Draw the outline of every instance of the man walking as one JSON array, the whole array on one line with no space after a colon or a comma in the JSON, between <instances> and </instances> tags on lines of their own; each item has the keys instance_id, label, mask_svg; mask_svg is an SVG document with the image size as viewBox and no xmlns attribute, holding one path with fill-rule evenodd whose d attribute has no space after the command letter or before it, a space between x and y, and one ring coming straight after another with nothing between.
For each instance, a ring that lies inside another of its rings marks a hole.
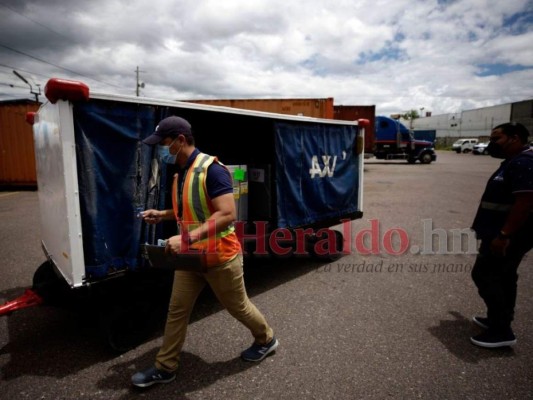
<instances>
[{"instance_id":1,"label":"man walking","mask_svg":"<svg viewBox=\"0 0 533 400\"><path fill-rule=\"evenodd\" d=\"M154 365L132 376L133 386L146 387L158 383L168 383L175 379L179 361L179 355L185 340L187 327L195 301L206 284L210 286L217 298L230 314L247 327L255 339L253 345L242 353L241 357L247 361L260 361L278 348L278 342L265 318L248 298L243 278L242 250L233 226L236 215L232 181L229 171L214 157L200 152L196 147L189 122L177 116L172 116L162 120L153 134L142 142L149 145L158 145L159 157L163 162L178 166L178 172L175 176L172 195L174 209L164 210L148 210L142 213L144 220L151 224L166 220L177 220L180 232L168 239L165 250L175 255L186 252L199 253L204 267L202 271L190 271L176 270L174 279L162 346L157 355Z\"/></svg>"},{"instance_id":2,"label":"man walking","mask_svg":"<svg viewBox=\"0 0 533 400\"><path fill-rule=\"evenodd\" d=\"M472 227L481 241L478 255L472 271L472 277L487 308L487 317L474 317L473 322L486 330L470 339L472 343L480 347L492 348L515 345L516 338L510 324L513 320L517 293L518 268L524 256L533 246L533 152L528 143L529 131L520 123L506 123L492 129L488 151L491 156L505 159L488 181Z\"/></svg>"}]
</instances>

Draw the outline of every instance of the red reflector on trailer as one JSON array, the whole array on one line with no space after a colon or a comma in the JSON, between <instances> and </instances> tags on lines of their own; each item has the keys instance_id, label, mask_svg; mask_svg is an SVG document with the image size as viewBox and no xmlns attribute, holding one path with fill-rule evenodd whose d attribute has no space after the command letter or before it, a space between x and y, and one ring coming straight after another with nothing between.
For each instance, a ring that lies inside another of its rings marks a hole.
<instances>
[{"instance_id":1,"label":"red reflector on trailer","mask_svg":"<svg viewBox=\"0 0 533 400\"><path fill-rule=\"evenodd\" d=\"M26 117L25 119L28 124L33 125L35 121L35 118L36 112L28 112L26 113Z\"/></svg>"},{"instance_id":2,"label":"red reflector on trailer","mask_svg":"<svg viewBox=\"0 0 533 400\"><path fill-rule=\"evenodd\" d=\"M47 83L44 90L45 95L50 102L54 104L59 100L65 100L73 102L76 101L87 101L89 98L89 87L81 82L55 78L51 78Z\"/></svg>"},{"instance_id":3,"label":"red reflector on trailer","mask_svg":"<svg viewBox=\"0 0 533 400\"><path fill-rule=\"evenodd\" d=\"M358 119L358 124L359 126L368 127L370 126L370 121L367 119Z\"/></svg>"}]
</instances>

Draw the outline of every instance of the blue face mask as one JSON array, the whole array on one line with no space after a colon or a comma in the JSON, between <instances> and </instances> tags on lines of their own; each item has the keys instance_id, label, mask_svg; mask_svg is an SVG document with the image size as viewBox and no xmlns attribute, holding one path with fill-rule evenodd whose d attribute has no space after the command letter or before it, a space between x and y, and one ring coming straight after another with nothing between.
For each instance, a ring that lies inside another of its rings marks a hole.
<instances>
[{"instance_id":1,"label":"blue face mask","mask_svg":"<svg viewBox=\"0 0 533 400\"><path fill-rule=\"evenodd\" d=\"M170 146L158 146L158 155L160 160L164 163L174 165L176 162L177 154L174 155L170 154Z\"/></svg>"}]
</instances>

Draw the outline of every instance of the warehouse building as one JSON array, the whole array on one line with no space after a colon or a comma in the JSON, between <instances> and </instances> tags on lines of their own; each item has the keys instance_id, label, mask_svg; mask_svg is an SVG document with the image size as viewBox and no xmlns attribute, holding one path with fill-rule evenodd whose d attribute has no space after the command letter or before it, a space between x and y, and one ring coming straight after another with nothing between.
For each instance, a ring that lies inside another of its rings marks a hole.
<instances>
[{"instance_id":1,"label":"warehouse building","mask_svg":"<svg viewBox=\"0 0 533 400\"><path fill-rule=\"evenodd\" d=\"M436 130L437 143L441 145L449 145L459 138L470 138L487 139L492 129L498 125L511 121L519 122L526 126L533 136L533 99L523 101L470 110L466 110L461 112L424 117L413 120L412 125L414 130Z\"/></svg>"}]
</instances>

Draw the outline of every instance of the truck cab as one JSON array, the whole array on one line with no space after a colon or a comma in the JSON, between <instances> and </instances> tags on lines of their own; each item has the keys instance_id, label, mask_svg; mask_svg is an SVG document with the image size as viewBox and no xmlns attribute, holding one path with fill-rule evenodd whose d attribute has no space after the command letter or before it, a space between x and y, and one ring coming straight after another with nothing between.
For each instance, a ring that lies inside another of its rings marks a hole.
<instances>
[{"instance_id":1,"label":"truck cab","mask_svg":"<svg viewBox=\"0 0 533 400\"><path fill-rule=\"evenodd\" d=\"M388 117L382 116L377 116L375 126L375 145L374 156L378 159L390 160L395 159L404 159L411 163L418 161L423 164L428 164L436 160L436 156L433 143L425 140L416 140L412 131L398 121Z\"/></svg>"}]
</instances>

